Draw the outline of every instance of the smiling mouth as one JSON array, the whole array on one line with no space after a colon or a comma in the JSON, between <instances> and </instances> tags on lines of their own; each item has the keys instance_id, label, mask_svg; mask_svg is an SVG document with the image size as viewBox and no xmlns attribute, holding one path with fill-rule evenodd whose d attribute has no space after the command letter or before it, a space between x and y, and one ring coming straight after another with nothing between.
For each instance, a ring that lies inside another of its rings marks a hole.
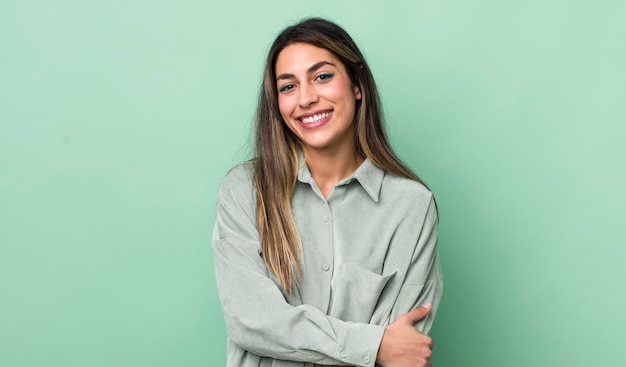
<instances>
[{"instance_id":1,"label":"smiling mouth","mask_svg":"<svg viewBox=\"0 0 626 367\"><path fill-rule=\"evenodd\" d=\"M312 124L320 121L328 117L333 113L331 112L322 112L324 113L319 113L314 115L301 118L298 119L301 123L306 124Z\"/></svg>"}]
</instances>

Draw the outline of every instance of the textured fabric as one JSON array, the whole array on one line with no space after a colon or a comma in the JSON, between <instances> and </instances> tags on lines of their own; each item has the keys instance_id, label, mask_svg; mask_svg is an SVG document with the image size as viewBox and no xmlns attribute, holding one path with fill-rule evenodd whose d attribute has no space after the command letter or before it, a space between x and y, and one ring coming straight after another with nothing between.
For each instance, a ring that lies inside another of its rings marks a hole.
<instances>
[{"instance_id":1,"label":"textured fabric","mask_svg":"<svg viewBox=\"0 0 626 367\"><path fill-rule=\"evenodd\" d=\"M326 200L312 177L305 163L301 164L292 200L293 215L303 244L303 277L290 297L281 290L261 259L259 236L255 219L256 195L253 178L253 166L249 163L237 166L230 171L220 187L213 240L216 278L228 333L228 367L341 365L374 366L379 345L386 326L399 316L427 302L433 302L433 311L414 326L425 334L430 330L442 292L443 280L437 256L437 212L431 192L418 182L389 174L375 166L367 158L352 176L337 184Z\"/></svg>"}]
</instances>

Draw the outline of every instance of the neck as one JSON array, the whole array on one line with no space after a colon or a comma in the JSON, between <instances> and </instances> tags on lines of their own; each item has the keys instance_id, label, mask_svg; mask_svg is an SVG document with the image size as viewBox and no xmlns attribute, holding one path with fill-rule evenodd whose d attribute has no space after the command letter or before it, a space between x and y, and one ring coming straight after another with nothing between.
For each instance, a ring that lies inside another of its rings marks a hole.
<instances>
[{"instance_id":1,"label":"neck","mask_svg":"<svg viewBox=\"0 0 626 367\"><path fill-rule=\"evenodd\" d=\"M362 164L365 159L357 150L355 146L350 149L341 149L330 151L326 150L310 149L303 148L303 154L312 177L322 192L325 198L328 198L334 186L340 181L348 177Z\"/></svg>"}]
</instances>

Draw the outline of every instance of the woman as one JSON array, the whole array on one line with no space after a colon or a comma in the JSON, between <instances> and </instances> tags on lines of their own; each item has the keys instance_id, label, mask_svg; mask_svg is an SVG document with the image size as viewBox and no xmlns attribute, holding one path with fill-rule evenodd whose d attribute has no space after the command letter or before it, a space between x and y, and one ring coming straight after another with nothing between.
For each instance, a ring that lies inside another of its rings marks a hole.
<instances>
[{"instance_id":1,"label":"woman","mask_svg":"<svg viewBox=\"0 0 626 367\"><path fill-rule=\"evenodd\" d=\"M274 42L268 54L257 112L255 159L231 169L220 188L213 241L216 277L228 332L228 366L309 366L313 365L398 366L430 366L432 342L426 334L430 328L441 296L443 282L437 255L437 210L431 191L393 154L384 132L379 99L372 75L362 55L348 34L335 24L322 19L308 19L285 29Z\"/></svg>"}]
</instances>

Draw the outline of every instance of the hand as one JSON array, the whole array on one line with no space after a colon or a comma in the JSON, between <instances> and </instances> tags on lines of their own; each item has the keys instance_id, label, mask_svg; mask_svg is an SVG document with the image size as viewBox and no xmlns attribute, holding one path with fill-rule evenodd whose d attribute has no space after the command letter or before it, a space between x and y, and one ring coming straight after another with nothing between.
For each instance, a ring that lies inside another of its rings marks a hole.
<instances>
[{"instance_id":1,"label":"hand","mask_svg":"<svg viewBox=\"0 0 626 367\"><path fill-rule=\"evenodd\" d=\"M428 335L420 333L414 326L414 323L424 318L432 310L432 305L428 303L405 314L399 317L392 323L386 327L378 352L376 362L383 367L432 367L430 360L432 353L433 341Z\"/></svg>"}]
</instances>

